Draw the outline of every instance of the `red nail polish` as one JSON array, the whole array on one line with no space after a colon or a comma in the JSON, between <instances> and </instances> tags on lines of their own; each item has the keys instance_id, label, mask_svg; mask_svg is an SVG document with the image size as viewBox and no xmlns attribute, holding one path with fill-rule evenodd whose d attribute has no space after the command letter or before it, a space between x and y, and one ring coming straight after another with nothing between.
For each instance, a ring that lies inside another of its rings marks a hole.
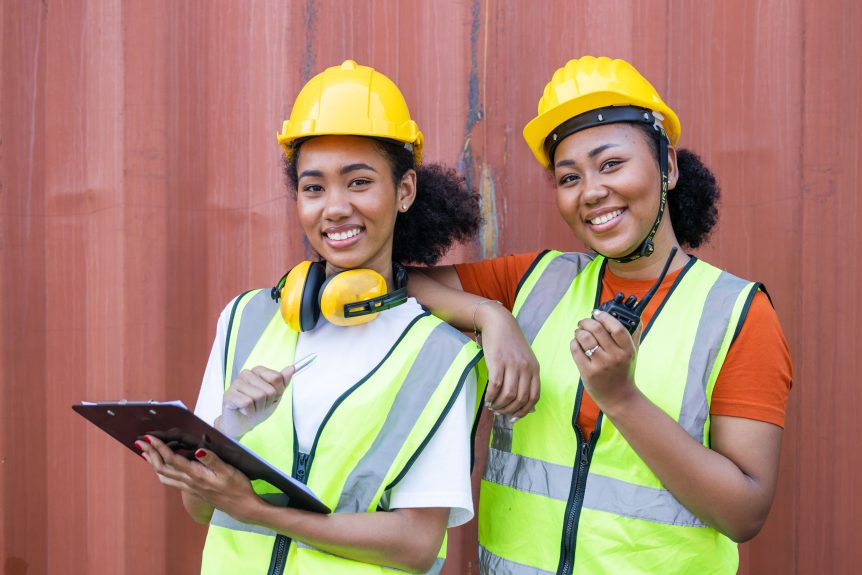
<instances>
[{"instance_id":1,"label":"red nail polish","mask_svg":"<svg viewBox=\"0 0 862 575\"><path fill-rule=\"evenodd\" d=\"M142 446L141 445L140 446L138 441L135 441L134 444L135 447L140 450L143 450Z\"/></svg>"},{"instance_id":2,"label":"red nail polish","mask_svg":"<svg viewBox=\"0 0 862 575\"><path fill-rule=\"evenodd\" d=\"M146 436L141 437L141 439L142 439L151 445L154 443L151 440L150 442L150 438L145 435Z\"/></svg>"},{"instance_id":3,"label":"red nail polish","mask_svg":"<svg viewBox=\"0 0 862 575\"><path fill-rule=\"evenodd\" d=\"M202 449L198 449L195 453L195 457L199 459L204 458L202 457L206 456L206 451Z\"/></svg>"}]
</instances>

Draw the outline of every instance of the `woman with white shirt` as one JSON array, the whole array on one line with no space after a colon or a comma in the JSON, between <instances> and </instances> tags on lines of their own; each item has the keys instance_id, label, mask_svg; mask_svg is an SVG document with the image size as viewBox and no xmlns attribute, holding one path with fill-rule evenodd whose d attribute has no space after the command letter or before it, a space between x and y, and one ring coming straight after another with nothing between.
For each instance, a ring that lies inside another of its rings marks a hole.
<instances>
[{"instance_id":1,"label":"woman with white shirt","mask_svg":"<svg viewBox=\"0 0 862 575\"><path fill-rule=\"evenodd\" d=\"M391 568L415 572L439 573L445 553L445 529L468 521L473 515L470 485L470 437L476 399L476 366L482 356L478 346L406 297L404 263L433 264L456 241L470 238L479 226L478 200L453 170L420 164L423 138L395 84L375 70L347 61L316 76L301 91L278 139L286 154L286 172L304 234L322 261L297 264L273 289L253 290L234 299L222 312L195 413L307 485L334 513L325 515L285 507L277 490L260 481L251 481L206 449L197 450L193 462L178 456L152 435L137 443L163 483L181 490L185 507L193 518L210 525L202 563L203 573L381 573ZM295 360L315 353L309 368L293 378Z\"/></svg>"}]
</instances>

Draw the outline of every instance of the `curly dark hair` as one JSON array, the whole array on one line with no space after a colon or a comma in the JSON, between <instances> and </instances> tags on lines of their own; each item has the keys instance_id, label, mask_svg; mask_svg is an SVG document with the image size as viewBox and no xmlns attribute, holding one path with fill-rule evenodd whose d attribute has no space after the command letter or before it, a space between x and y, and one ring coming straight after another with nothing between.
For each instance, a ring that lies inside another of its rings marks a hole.
<instances>
[{"instance_id":1,"label":"curly dark hair","mask_svg":"<svg viewBox=\"0 0 862 575\"><path fill-rule=\"evenodd\" d=\"M697 248L707 241L718 220L718 204L720 200L720 188L714 175L697 154L689 150L681 148L676 150L679 175L676 187L668 192L668 208L676 238L683 247ZM658 144L652 127L644 124L634 124L643 132L658 163Z\"/></svg>"},{"instance_id":2,"label":"curly dark hair","mask_svg":"<svg viewBox=\"0 0 862 575\"><path fill-rule=\"evenodd\" d=\"M404 143L374 138L370 138L389 162L393 182L397 185L408 170L416 170L416 197L408 212L399 212L395 224L393 242L393 260L400 263L430 265L437 263L454 243L472 240L478 231L481 223L478 191L467 188L465 178L452 168L439 164L423 164L416 166L413 153L405 148ZM296 199L298 184L297 164L302 145L307 139L296 144L293 154L284 160L284 170L292 197Z\"/></svg>"}]
</instances>

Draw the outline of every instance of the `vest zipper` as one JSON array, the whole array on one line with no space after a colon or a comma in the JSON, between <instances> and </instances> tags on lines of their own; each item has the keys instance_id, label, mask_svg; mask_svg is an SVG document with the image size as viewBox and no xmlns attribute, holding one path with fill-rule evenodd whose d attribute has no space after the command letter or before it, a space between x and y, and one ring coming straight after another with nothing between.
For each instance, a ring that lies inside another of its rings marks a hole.
<instances>
[{"instance_id":1,"label":"vest zipper","mask_svg":"<svg viewBox=\"0 0 862 575\"><path fill-rule=\"evenodd\" d=\"M277 533L275 541L270 567L267 575L282 575L286 565L286 559L292 539ZM293 477L302 483L306 483L307 479L310 455L294 449L295 456Z\"/></svg>"},{"instance_id":2,"label":"vest zipper","mask_svg":"<svg viewBox=\"0 0 862 575\"><path fill-rule=\"evenodd\" d=\"M572 425L577 437L579 449L572 476L570 492L565 513L565 520L562 534L560 559L558 564L557 575L571 575L573 570L580 513L583 505L587 478L593 452L600 433L602 416L600 411L595 427L588 440L585 440L582 429L576 422L580 407L583 390L583 384L579 382L579 389L573 414Z\"/></svg>"},{"instance_id":3,"label":"vest zipper","mask_svg":"<svg viewBox=\"0 0 862 575\"><path fill-rule=\"evenodd\" d=\"M557 575L571 575L573 566L579 515L583 504L585 487L591 456L590 442L584 441L582 432L579 426L575 425L575 429L578 439L579 449L578 458L573 472L571 488L566 510L564 527L562 535L561 555Z\"/></svg>"}]
</instances>

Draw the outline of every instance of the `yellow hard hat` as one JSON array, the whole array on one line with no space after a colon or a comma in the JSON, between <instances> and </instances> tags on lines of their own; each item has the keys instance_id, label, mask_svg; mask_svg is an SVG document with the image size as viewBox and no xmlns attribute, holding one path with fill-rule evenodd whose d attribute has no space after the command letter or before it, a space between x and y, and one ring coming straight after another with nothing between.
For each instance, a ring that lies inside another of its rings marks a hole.
<instances>
[{"instance_id":1,"label":"yellow hard hat","mask_svg":"<svg viewBox=\"0 0 862 575\"><path fill-rule=\"evenodd\" d=\"M330 67L307 82L295 100L289 119L283 122L282 131L277 134L278 141L288 156L292 153L291 144L299 139L323 135L355 135L389 139L405 143L412 150L417 164L421 161L424 138L417 124L411 119L407 105L401 92L389 78L370 67L359 65L354 60L346 60L339 66Z\"/></svg>"},{"instance_id":2,"label":"yellow hard hat","mask_svg":"<svg viewBox=\"0 0 862 575\"><path fill-rule=\"evenodd\" d=\"M594 110L619 106L627 106L639 108L652 112L650 120L654 119L660 123L670 143L674 145L678 142L681 130L679 119L672 109L664 103L655 89L631 64L623 60L600 57L586 56L568 61L562 68L557 69L551 80L546 86L538 105L538 115L526 125L523 131L524 138L536 158L543 166L548 167L550 160L546 143L558 127L569 120ZM587 124L582 124L582 128L598 125L598 121ZM574 131L569 130L560 140ZM622 118L614 121L630 121Z\"/></svg>"}]
</instances>

